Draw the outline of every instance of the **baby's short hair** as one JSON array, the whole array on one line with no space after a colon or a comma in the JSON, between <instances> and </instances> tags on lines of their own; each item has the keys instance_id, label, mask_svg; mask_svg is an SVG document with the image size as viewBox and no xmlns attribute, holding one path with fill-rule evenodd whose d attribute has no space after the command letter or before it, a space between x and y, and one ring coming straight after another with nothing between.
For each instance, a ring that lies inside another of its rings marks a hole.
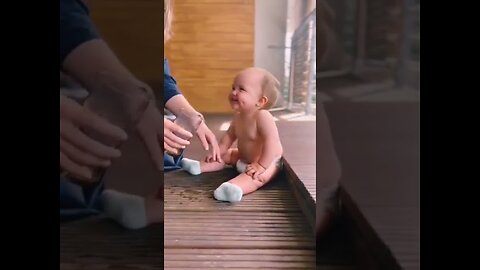
<instances>
[{"instance_id":1,"label":"baby's short hair","mask_svg":"<svg viewBox=\"0 0 480 270\"><path fill-rule=\"evenodd\" d=\"M259 69L264 75L264 77L262 81L262 94L267 97L268 101L267 102L264 106L263 108L265 109L269 109L273 107L276 103L278 99L280 92L279 88L280 84L278 80L273 74L266 70L261 68L256 68Z\"/></svg>"}]
</instances>

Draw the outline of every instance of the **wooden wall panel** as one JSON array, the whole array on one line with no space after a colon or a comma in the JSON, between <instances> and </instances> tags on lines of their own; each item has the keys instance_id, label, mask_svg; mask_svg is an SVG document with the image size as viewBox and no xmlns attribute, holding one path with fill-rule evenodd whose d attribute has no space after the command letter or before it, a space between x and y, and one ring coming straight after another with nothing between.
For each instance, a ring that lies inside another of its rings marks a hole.
<instances>
[{"instance_id":1,"label":"wooden wall panel","mask_svg":"<svg viewBox=\"0 0 480 270\"><path fill-rule=\"evenodd\" d=\"M166 56L169 60L173 74L177 81L182 92L194 107L201 112L228 112L232 111L226 99L235 75L241 69L254 65L254 19L255 15L254 0L175 0L174 7L173 36L166 47Z\"/></svg>"}]
</instances>

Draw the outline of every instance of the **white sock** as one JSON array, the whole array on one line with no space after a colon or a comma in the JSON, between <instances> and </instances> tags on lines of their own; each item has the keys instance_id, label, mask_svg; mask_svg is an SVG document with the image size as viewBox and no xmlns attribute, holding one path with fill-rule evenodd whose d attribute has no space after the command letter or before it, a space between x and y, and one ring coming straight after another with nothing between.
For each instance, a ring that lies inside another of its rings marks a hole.
<instances>
[{"instance_id":1,"label":"white sock","mask_svg":"<svg viewBox=\"0 0 480 270\"><path fill-rule=\"evenodd\" d=\"M199 175L201 172L200 162L199 161L186 158L183 158L181 161L181 167L188 172L193 175Z\"/></svg>"},{"instance_id":2,"label":"white sock","mask_svg":"<svg viewBox=\"0 0 480 270\"><path fill-rule=\"evenodd\" d=\"M147 223L145 208L145 203L144 198L139 196L120 192L113 190L105 190L102 194L102 202L103 210L106 215L114 220L123 226L130 229L139 229L145 227Z\"/></svg>"},{"instance_id":3,"label":"white sock","mask_svg":"<svg viewBox=\"0 0 480 270\"><path fill-rule=\"evenodd\" d=\"M237 202L241 201L243 195L243 191L242 190L239 186L232 184L228 182L224 182L214 191L214 195L215 199L222 201L235 202Z\"/></svg>"}]
</instances>

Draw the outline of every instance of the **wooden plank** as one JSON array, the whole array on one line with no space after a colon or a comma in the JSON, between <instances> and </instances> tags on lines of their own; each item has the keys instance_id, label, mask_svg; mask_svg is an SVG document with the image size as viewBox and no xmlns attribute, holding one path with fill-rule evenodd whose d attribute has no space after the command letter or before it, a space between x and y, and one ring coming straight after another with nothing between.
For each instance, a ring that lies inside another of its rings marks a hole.
<instances>
[{"instance_id":1,"label":"wooden plank","mask_svg":"<svg viewBox=\"0 0 480 270\"><path fill-rule=\"evenodd\" d=\"M221 24L216 22L192 24L191 22L180 22L175 25L175 31L182 31L184 32L189 31L193 31L198 33L202 33L203 31L207 31L213 34L218 34L218 39L224 40L225 39L228 43L228 33L233 32L245 34L249 34L253 32L249 27L252 27L248 25L243 25L236 22ZM253 39L251 38L241 41L241 44L247 44ZM173 48L177 46L169 46L169 48ZM227 36L219 36L224 34ZM235 47L230 48L235 50ZM253 47L253 43L251 46Z\"/></svg>"},{"instance_id":2,"label":"wooden plank","mask_svg":"<svg viewBox=\"0 0 480 270\"><path fill-rule=\"evenodd\" d=\"M214 241L230 242L242 242L242 244L260 246L269 246L273 245L277 246L278 243L284 243L288 241L293 242L301 242L310 243L307 247L312 247L311 240L311 235L296 235L280 236L276 235L272 236L262 235L263 236L253 235L214 235L205 235L201 234L191 235L183 235L183 233L169 235L164 238L166 242L170 241L175 243L175 247L179 241L188 241L192 243L196 241L201 242L205 241L210 243L214 238ZM288 247L296 246L292 242ZM269 242L269 244L263 244L263 242ZM216 245L218 243L213 243Z\"/></svg>"},{"instance_id":3,"label":"wooden plank","mask_svg":"<svg viewBox=\"0 0 480 270\"><path fill-rule=\"evenodd\" d=\"M295 224L288 223L286 224L273 223L267 224L263 224L247 223L245 224L236 224L234 225L238 228L292 228L301 228L305 229L306 228L305 223ZM193 228L197 227L198 228L202 229L208 225L209 228L214 228L218 227L222 228L229 223L225 224L221 223L216 220L218 222L211 222L206 224L204 223L196 223L195 221L191 221L188 223L188 227ZM165 228L169 228L169 226L176 227L178 227L182 225L174 222L167 224L166 223ZM168 216L174 219L175 217L173 213L172 213L172 215ZM197 224L202 224L197 226L196 227Z\"/></svg>"},{"instance_id":4,"label":"wooden plank","mask_svg":"<svg viewBox=\"0 0 480 270\"><path fill-rule=\"evenodd\" d=\"M271 261L273 262L253 261L224 261L220 262L214 261L196 261L195 264L196 267L202 267L225 268L230 268L234 267L239 268L262 269L266 267L277 269L288 269L297 268L312 269L312 262L287 262L283 261L279 262ZM169 269L173 268L182 267L191 267L192 262L188 261L175 261L165 260L165 267Z\"/></svg>"},{"instance_id":5,"label":"wooden plank","mask_svg":"<svg viewBox=\"0 0 480 270\"><path fill-rule=\"evenodd\" d=\"M215 236L224 237L228 236L243 237L240 239L244 239L250 237L279 237L283 238L281 239L292 238L311 237L308 233L304 233L304 230L300 230L287 232L279 231L275 228L270 231L260 231L262 230L253 231L250 229L246 229L243 231L231 231L223 230L225 231L216 230L212 230L208 231L202 230L202 237L210 237ZM182 237L190 237L198 235L198 232L188 230L188 227L178 228L167 228L172 234L177 233Z\"/></svg>"},{"instance_id":6,"label":"wooden plank","mask_svg":"<svg viewBox=\"0 0 480 270\"><path fill-rule=\"evenodd\" d=\"M176 29L175 34L175 42L183 42L187 43L194 39L200 44L205 44L218 45L218 33L205 32L184 34L178 31L180 29ZM236 32L228 34L228 40L223 41L225 44L248 43L249 39L253 41L253 36L252 38L251 32ZM169 58L173 58L175 56L170 54ZM234 55L229 57L235 57ZM195 58L191 60L196 60ZM171 45L166 45L169 46Z\"/></svg>"},{"instance_id":7,"label":"wooden plank","mask_svg":"<svg viewBox=\"0 0 480 270\"><path fill-rule=\"evenodd\" d=\"M300 258L315 256L315 251L310 249L305 250L295 249L205 249L165 249L165 255L181 254L200 255L248 255L269 256L274 255L283 257L284 256L294 256Z\"/></svg>"},{"instance_id":8,"label":"wooden plank","mask_svg":"<svg viewBox=\"0 0 480 270\"><path fill-rule=\"evenodd\" d=\"M264 228L240 227L231 228L225 227L209 227L201 226L203 227L181 226L168 227L164 227L173 233L185 232L187 234L198 234L199 232L207 234L218 232L218 235L222 235L229 232L233 234L253 235L260 234L264 235L276 233L281 234L289 234L302 235L309 234L308 230L311 228L299 227L264 227ZM185 231L190 231L186 232Z\"/></svg>"},{"instance_id":9,"label":"wooden plank","mask_svg":"<svg viewBox=\"0 0 480 270\"><path fill-rule=\"evenodd\" d=\"M238 215L237 213L234 213L222 211L218 211L214 212L205 212L193 214L189 214L177 213L176 216L176 220L180 221L185 220L190 220L194 218L199 221L208 221L218 219L228 219L225 220L233 223L240 222L246 218L251 219L255 219L258 223L265 222L287 222L298 221L303 222L303 216L293 214L289 213L289 216L280 216L287 213L276 213L275 212L276 216L268 216L258 215L258 212L254 212L242 213L242 215ZM214 213L216 215L209 216L210 213ZM274 214L273 212L268 214Z\"/></svg>"},{"instance_id":10,"label":"wooden plank","mask_svg":"<svg viewBox=\"0 0 480 270\"><path fill-rule=\"evenodd\" d=\"M240 5L231 3L209 3L208 0L200 0L193 3L182 3L182 1L178 1L178 3L175 3L174 10L174 21L177 16L179 17L183 14L189 13L202 14L208 14L215 15L218 17L227 17L230 12L234 11L238 11L230 14L241 13L250 15L254 15L254 0L248 0L244 3Z\"/></svg>"},{"instance_id":11,"label":"wooden plank","mask_svg":"<svg viewBox=\"0 0 480 270\"><path fill-rule=\"evenodd\" d=\"M278 255L252 254L244 255L246 254L234 255L224 255L212 254L206 255L190 254L172 255L170 254L166 255L169 261L210 261L214 260L223 261L267 261L284 262L282 261L291 262L311 262L316 260L314 253L309 256L287 255Z\"/></svg>"},{"instance_id":12,"label":"wooden plank","mask_svg":"<svg viewBox=\"0 0 480 270\"><path fill-rule=\"evenodd\" d=\"M250 53L254 45L247 41L240 43L234 43L230 41L226 41L224 42L212 44L211 43L195 42L197 43L184 44L180 47L169 47L169 51L173 52L188 53L196 53L200 52L207 55L216 55L211 52L217 52L220 56L224 53L231 52L230 57L233 59L241 59L241 56L245 54L245 55ZM232 53L238 53L241 55L232 55ZM222 25L222 30L224 26L225 27L230 27L227 25ZM172 66L174 67L176 66L173 62ZM183 64L188 64L187 62Z\"/></svg>"},{"instance_id":13,"label":"wooden plank","mask_svg":"<svg viewBox=\"0 0 480 270\"><path fill-rule=\"evenodd\" d=\"M178 47L172 48L166 56L169 60L170 59L169 55L177 54L182 58L174 58L170 61L172 66L175 67L175 63L183 60L184 64L182 65L188 65L188 59L190 58L209 61L209 59L226 59L232 61L239 60L239 63L245 63L245 60L253 60L253 55L250 50L246 45L245 47L235 48L233 47L227 50L218 50L207 46L204 50L188 50L182 47ZM248 65L238 65L237 69L240 70L244 68L253 66L253 62ZM172 74L176 77L178 76L172 68ZM223 67L218 65L217 69L221 69ZM189 80L185 78L187 81Z\"/></svg>"},{"instance_id":14,"label":"wooden plank","mask_svg":"<svg viewBox=\"0 0 480 270\"><path fill-rule=\"evenodd\" d=\"M242 241L240 240L191 240L168 240L168 239L164 241L164 248L268 248L301 249L314 249L315 246L312 239L305 241L296 240L294 241L289 240L281 241L274 241L270 240L262 241L253 241L250 239Z\"/></svg>"}]
</instances>

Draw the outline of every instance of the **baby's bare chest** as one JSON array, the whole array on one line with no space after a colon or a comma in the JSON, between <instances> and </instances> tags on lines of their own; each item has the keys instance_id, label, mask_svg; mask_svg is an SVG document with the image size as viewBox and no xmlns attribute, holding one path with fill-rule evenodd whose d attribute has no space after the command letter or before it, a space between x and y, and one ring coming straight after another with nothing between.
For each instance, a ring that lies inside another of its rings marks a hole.
<instances>
[{"instance_id":1,"label":"baby's bare chest","mask_svg":"<svg viewBox=\"0 0 480 270\"><path fill-rule=\"evenodd\" d=\"M255 121L248 122L244 122L238 121L235 124L235 131L237 139L241 142L256 141L258 138L258 130Z\"/></svg>"}]
</instances>

